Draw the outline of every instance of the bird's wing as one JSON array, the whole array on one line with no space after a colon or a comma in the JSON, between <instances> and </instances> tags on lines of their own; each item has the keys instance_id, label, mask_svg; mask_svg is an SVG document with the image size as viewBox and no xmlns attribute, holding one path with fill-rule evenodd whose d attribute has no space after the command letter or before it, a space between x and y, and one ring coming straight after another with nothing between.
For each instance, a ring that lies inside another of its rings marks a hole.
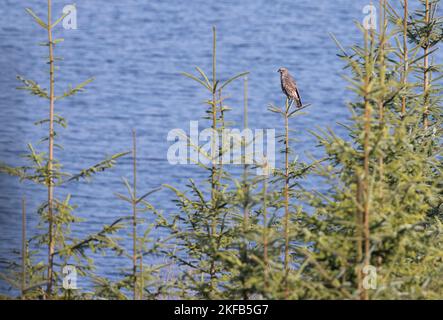
<instances>
[{"instance_id":1,"label":"bird's wing","mask_svg":"<svg viewBox=\"0 0 443 320\"><path fill-rule=\"evenodd\" d=\"M298 106L301 107L302 105L301 97L298 90L297 86L295 86L295 89L298 102Z\"/></svg>"},{"instance_id":2,"label":"bird's wing","mask_svg":"<svg viewBox=\"0 0 443 320\"><path fill-rule=\"evenodd\" d=\"M295 98L297 101L297 106L300 107L302 106L301 96L298 90L298 88L295 80L289 73L289 81L291 89L291 96Z\"/></svg>"},{"instance_id":3,"label":"bird's wing","mask_svg":"<svg viewBox=\"0 0 443 320\"><path fill-rule=\"evenodd\" d=\"M289 73L288 76L286 83L287 87L288 88L286 88L291 97L292 98L296 98L294 99L300 100L300 97L295 80L294 79Z\"/></svg>"}]
</instances>

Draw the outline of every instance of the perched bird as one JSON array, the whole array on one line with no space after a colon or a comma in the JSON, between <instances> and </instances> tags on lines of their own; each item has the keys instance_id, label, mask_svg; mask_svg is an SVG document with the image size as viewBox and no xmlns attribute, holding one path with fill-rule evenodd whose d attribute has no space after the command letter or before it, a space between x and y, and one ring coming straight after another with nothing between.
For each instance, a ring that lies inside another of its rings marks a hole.
<instances>
[{"instance_id":1,"label":"perched bird","mask_svg":"<svg viewBox=\"0 0 443 320\"><path fill-rule=\"evenodd\" d=\"M302 106L301 98L295 81L291 75L289 73L287 69L282 67L278 71L280 74L282 91L286 95L288 99L296 102L298 108L301 108Z\"/></svg>"}]
</instances>

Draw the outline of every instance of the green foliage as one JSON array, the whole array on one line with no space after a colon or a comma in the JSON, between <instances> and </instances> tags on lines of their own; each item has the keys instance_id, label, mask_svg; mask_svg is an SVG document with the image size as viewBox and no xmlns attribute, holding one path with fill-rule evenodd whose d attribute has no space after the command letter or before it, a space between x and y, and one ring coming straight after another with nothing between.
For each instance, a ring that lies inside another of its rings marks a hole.
<instances>
[{"instance_id":1,"label":"green foliage","mask_svg":"<svg viewBox=\"0 0 443 320\"><path fill-rule=\"evenodd\" d=\"M403 88L397 73L402 62L397 60L396 51L384 49L381 35L379 45L375 45L375 35L365 35L371 37L370 46L365 48L353 47L353 54L344 54L343 58L352 72L351 85L357 96L356 102L351 103L352 121L346 138L340 138L330 130L316 134L320 145L324 147L329 163L316 168L315 173L320 176L328 187L326 192L307 192L305 198L310 207L315 208L314 214L305 213L302 220L303 243L309 244L308 249L298 250L303 256L300 262L307 264L302 278L310 280L297 283L304 289L302 298L317 299L339 299L358 298L383 299L434 299L442 296L440 277L435 275L441 270L440 262L442 258L441 241L441 211L435 210L442 204L440 148L441 134L437 129L442 120L434 118L432 132L423 125L421 113L424 92L412 91L413 85ZM377 285L375 290L365 290L361 270L366 264L375 267L377 274ZM373 112L369 122L369 164L367 177L364 170L366 128L369 114L365 112L365 103ZM366 204L369 208L368 239L363 231L362 217ZM402 94L408 97L407 111L406 115L400 115ZM369 243L368 251L369 261L365 261L363 249L365 240ZM418 68L412 63L407 71L412 72ZM381 64L379 58L386 54L386 60Z\"/></svg>"},{"instance_id":2,"label":"green foliage","mask_svg":"<svg viewBox=\"0 0 443 320\"><path fill-rule=\"evenodd\" d=\"M34 81L18 75L17 79L24 84L17 89L27 91L31 94L50 101L50 110L48 118L35 122L36 125L50 124L49 136L42 138L40 142L47 142L49 146L49 152L38 152L32 144L28 143L29 153L23 156L29 165L18 167L14 167L1 163L0 172L18 177L22 181L29 181L48 188L48 201L43 202L38 209L40 219L39 228L43 230L49 228L48 232L37 235L30 240L35 248L35 253L44 252L49 248L47 265L41 261L34 263L33 260L22 261L31 289L25 291L24 298L32 298L43 297L56 299L66 295L61 286L61 276L54 267L56 263L62 266L73 263L81 276L90 276L95 266L86 251L90 250L90 253L112 251L117 254L122 254L123 250L112 236L122 227L122 219L117 220L109 226L105 226L99 232L86 236L84 240L71 237L71 225L82 221L73 214L74 207L70 202L70 195L62 200L52 196L53 189L67 182L89 178L96 173L112 168L115 164L117 159L128 154L124 153L115 154L93 166L83 170L78 174L73 174L61 171L62 166L53 156L53 147L63 148L54 142L57 134L52 127L54 123L65 129L68 123L63 117L54 113L54 104L56 100L72 96L82 91L93 79L88 80L68 90L58 97L53 93L54 71L54 64L57 59L53 59L53 47L63 39L52 40L52 29L65 17L63 16L51 24L51 2L48 1L48 23L43 22L31 9L25 9L40 26L48 31L49 39L47 44L49 49L49 79L51 91L44 89ZM13 263L9 275L2 275L13 287L20 288L17 284L23 275L13 268L19 264ZM43 285L47 286L47 291L43 292ZM43 274L46 269L48 274Z\"/></svg>"},{"instance_id":3,"label":"green foliage","mask_svg":"<svg viewBox=\"0 0 443 320\"><path fill-rule=\"evenodd\" d=\"M185 190L169 185L163 185L173 196L176 207L174 212L161 213L146 199L160 188L138 195L135 132L133 143L133 181L122 178L128 194L115 193L116 197L130 205L132 212L80 240L71 235L71 226L82 221L75 216L70 196L43 202L38 210L41 234L26 240L25 278L26 288L22 288L23 265L14 260L10 262L10 273L0 277L12 287L23 289L25 299L162 299L166 298L207 299L442 299L443 244L442 229L443 216L441 85L441 69L432 58L442 39L442 18L436 15L438 0L418 0L421 5L419 11L399 13L387 2L382 1L379 30L366 30L358 24L363 39L362 44L346 48L332 35L340 51L338 55L345 63L346 78L355 97L349 105L350 120L344 125L345 133L342 137L328 127L311 131L323 153L321 158L302 163L292 149L292 119L297 116L310 116L304 112L309 104L297 109L286 100L285 106L269 106L269 112L281 117L284 134L278 137L284 162L271 172L266 161L243 166L243 174L237 177L224 167L221 159L231 146L211 146L211 154L188 140L189 146L211 161L209 165L199 164L208 177L201 182L190 178ZM62 164L45 152L38 150L29 142L25 166L13 167L0 162L0 172L50 188L92 177L96 173L112 168L118 159L130 153L119 153L75 174L62 171ZM201 68L196 67L197 75L183 73L209 94L205 103L208 107L203 117L218 135L231 125L225 92L240 79L245 79L244 96L244 129L248 126L247 72L238 73L222 83L217 78L216 33L214 27L212 49L212 75L208 76ZM132 269L123 268L113 280L94 274L94 263L90 256L95 253L110 253L132 262ZM65 290L61 288L61 275L56 267L70 263L76 266L80 275L92 279L93 292ZM57 96L34 81L19 76L22 86L18 88L52 103L83 91L90 79ZM68 123L61 115L51 113L48 118L37 121L36 125L54 124L65 129ZM46 23L31 10L26 10L37 23L49 32L61 19ZM54 266L37 259L53 243ZM132 250L124 247L122 234L127 228L132 239ZM50 131L41 141L51 144L58 134ZM315 179L317 186L306 190L305 179ZM368 288L369 268L377 275L371 280L374 287ZM266 175L253 175L251 168L261 167ZM62 39L45 42L51 51ZM52 279L55 285L50 295L44 288ZM148 264L144 260L145 255L156 261ZM55 269L51 279L46 272ZM153 230L161 230L156 237ZM51 67L56 60L50 58Z\"/></svg>"}]
</instances>

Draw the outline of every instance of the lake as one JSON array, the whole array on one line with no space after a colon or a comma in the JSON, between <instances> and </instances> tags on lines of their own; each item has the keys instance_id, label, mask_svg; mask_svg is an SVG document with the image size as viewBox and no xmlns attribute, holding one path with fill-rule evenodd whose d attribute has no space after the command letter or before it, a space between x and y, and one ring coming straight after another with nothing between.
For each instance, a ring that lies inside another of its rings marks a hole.
<instances>
[{"instance_id":1,"label":"lake","mask_svg":"<svg viewBox=\"0 0 443 320\"><path fill-rule=\"evenodd\" d=\"M218 74L223 81L240 72L249 71L249 121L252 128L275 128L281 133L281 118L267 110L269 103L283 105L284 99L280 87L278 68L284 65L295 76L304 102L311 104L307 114L290 122L297 140L292 146L303 160L310 154L320 156L315 139L308 131L328 127L343 132L337 122L346 120L349 115L346 104L352 97L343 78L343 62L336 56L338 50L328 33L333 33L346 46L359 42L361 36L353 21L363 21L363 8L369 0L305 0L182 1L129 0L125 1L76 0L78 30L65 30L59 23L54 34L66 40L56 47L56 56L64 57L56 74L56 89L60 94L69 84L76 85L91 77L96 77L86 91L56 104L56 112L68 119L68 129L58 131L64 150L55 151L66 171L77 172L102 160L106 155L129 150L131 146L131 130L136 129L138 137L139 185L140 194L165 183L183 188L188 178L203 179L205 173L195 166L173 166L165 159L170 142L165 139L169 131L177 127L189 132L189 122L202 118L206 107L202 102L209 96L192 81L180 75L183 71L195 73L195 65L211 74L211 56L212 26L217 26L218 42ZM47 87L46 47L38 46L47 36L24 11L24 4L11 0L3 0L1 7L0 34L0 109L0 161L16 165L24 163L20 156L25 153L27 143L31 141L38 150L45 151L47 146L38 142L46 134L47 128L31 124L45 117L48 109L46 101L16 90L18 74L34 80ZM114 192L126 193L121 177L131 178L131 158L127 157L120 160L115 168L98 175L90 182L73 183L57 190L57 196L72 194L72 202L78 206L75 213L88 221L73 231L78 237L100 229L101 224L110 223L118 217L130 214L130 208L115 197ZM28 203L28 234L35 235L38 217L35 209L46 197L46 189L19 182L15 178L2 175L0 181L0 271L6 268L5 261L16 257L10 252L20 249L21 199L24 195ZM243 105L242 99L243 83L237 80L226 93L231 97L226 102L233 110L227 117L241 126ZM97 257L98 273L114 276L126 264L114 257ZM175 210L172 194L165 190L152 195L148 200L167 215ZM45 1L30 0L25 3L42 17L46 16ZM58 0L54 7L54 15L59 17L66 2ZM7 289L1 284L1 292Z\"/></svg>"}]
</instances>

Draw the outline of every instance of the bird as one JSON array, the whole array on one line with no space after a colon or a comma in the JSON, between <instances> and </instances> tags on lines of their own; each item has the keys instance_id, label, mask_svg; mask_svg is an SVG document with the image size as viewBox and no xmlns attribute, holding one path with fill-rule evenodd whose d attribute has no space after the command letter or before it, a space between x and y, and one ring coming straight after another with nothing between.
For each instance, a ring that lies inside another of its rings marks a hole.
<instances>
[{"instance_id":1,"label":"bird","mask_svg":"<svg viewBox=\"0 0 443 320\"><path fill-rule=\"evenodd\" d=\"M303 106L299 92L296 83L294 79L289 73L287 69L287 68L282 67L277 70L280 74L281 82L281 87L283 92L287 97L288 99L296 102L297 106L297 108L301 108Z\"/></svg>"}]
</instances>

